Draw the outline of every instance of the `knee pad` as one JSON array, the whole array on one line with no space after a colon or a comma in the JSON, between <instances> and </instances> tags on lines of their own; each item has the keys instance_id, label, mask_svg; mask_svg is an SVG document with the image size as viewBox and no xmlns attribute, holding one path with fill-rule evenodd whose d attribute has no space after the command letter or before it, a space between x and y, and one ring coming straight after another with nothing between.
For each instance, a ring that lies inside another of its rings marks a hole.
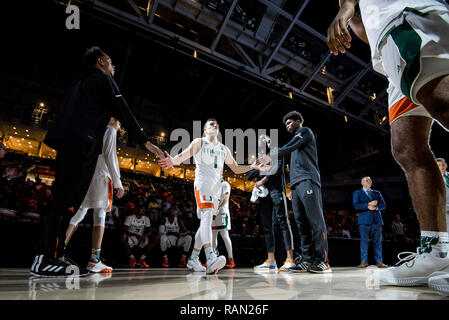
<instances>
[{"instance_id":1,"label":"knee pad","mask_svg":"<svg viewBox=\"0 0 449 320\"><path fill-rule=\"evenodd\" d=\"M87 208L80 208L72 218L71 217L70 223L76 227L84 218L88 210Z\"/></svg>"},{"instance_id":2,"label":"knee pad","mask_svg":"<svg viewBox=\"0 0 449 320\"><path fill-rule=\"evenodd\" d=\"M95 210L94 208L93 218L94 222L94 226L98 226L103 227L105 226L105 221L106 213L104 209L100 209L96 208Z\"/></svg>"}]
</instances>

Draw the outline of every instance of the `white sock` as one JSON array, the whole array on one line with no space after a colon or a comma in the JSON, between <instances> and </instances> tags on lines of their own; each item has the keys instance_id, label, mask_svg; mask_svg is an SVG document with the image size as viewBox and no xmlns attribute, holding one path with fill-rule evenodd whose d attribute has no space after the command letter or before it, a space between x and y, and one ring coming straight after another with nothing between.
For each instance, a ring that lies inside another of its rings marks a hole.
<instances>
[{"instance_id":1,"label":"white sock","mask_svg":"<svg viewBox=\"0 0 449 320\"><path fill-rule=\"evenodd\" d=\"M128 257L131 259L135 259L134 255L132 254Z\"/></svg>"},{"instance_id":2,"label":"white sock","mask_svg":"<svg viewBox=\"0 0 449 320\"><path fill-rule=\"evenodd\" d=\"M449 250L449 239L448 232L423 231L421 231L420 249L419 250L420 253L431 253L436 256L444 258L446 257Z\"/></svg>"},{"instance_id":3,"label":"white sock","mask_svg":"<svg viewBox=\"0 0 449 320\"><path fill-rule=\"evenodd\" d=\"M139 258L145 260L146 256L147 255L143 255Z\"/></svg>"},{"instance_id":4,"label":"white sock","mask_svg":"<svg viewBox=\"0 0 449 320\"><path fill-rule=\"evenodd\" d=\"M212 247L207 247L206 249L205 247L205 252L207 260L211 259L209 258L214 258L215 256L215 255L214 251Z\"/></svg>"},{"instance_id":5,"label":"white sock","mask_svg":"<svg viewBox=\"0 0 449 320\"><path fill-rule=\"evenodd\" d=\"M194 249L193 248L190 258L193 259L199 259L199 257L200 251L198 251Z\"/></svg>"}]
</instances>

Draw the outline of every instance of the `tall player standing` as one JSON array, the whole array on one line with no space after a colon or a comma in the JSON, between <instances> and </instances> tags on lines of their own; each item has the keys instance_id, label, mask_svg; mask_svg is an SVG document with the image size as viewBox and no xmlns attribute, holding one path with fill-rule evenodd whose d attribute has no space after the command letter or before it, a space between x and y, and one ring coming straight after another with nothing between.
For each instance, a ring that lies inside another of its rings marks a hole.
<instances>
[{"instance_id":1,"label":"tall player standing","mask_svg":"<svg viewBox=\"0 0 449 320\"><path fill-rule=\"evenodd\" d=\"M195 271L205 271L208 273L215 273L226 265L226 258L223 256L217 256L214 251L212 245L212 217L216 214L219 203L223 170L225 164L236 174L244 173L252 169L264 170L265 166L256 164L248 165L238 165L229 148L218 141L219 126L216 120L212 118L206 121L203 129L205 137L194 139L187 149L172 158L166 151L166 158L159 161L159 165L164 169L179 165L193 156L196 167L194 185L194 192L197 205L197 215L200 220L200 226L196 233L194 247L187 266ZM202 266L199 260L199 253L204 246L207 262L206 261L207 270Z\"/></svg>"},{"instance_id":2,"label":"tall player standing","mask_svg":"<svg viewBox=\"0 0 449 320\"><path fill-rule=\"evenodd\" d=\"M449 278L449 240L445 220L445 194L444 183L429 144L430 131L434 119L440 122L445 128L449 130L449 43L447 35L449 24L449 5L443 0L341 0L341 8L329 28L327 41L329 48L334 55L345 52L352 40L347 27L355 12L355 6L359 2L365 36L371 48L372 63L374 70L388 77L390 84L389 92L390 112L397 107L398 103L392 104L392 93L401 91L405 97L402 101L408 100L417 105L412 107L391 123L392 151L394 158L403 169L407 178L410 194L421 228L421 241L417 253L401 259L406 262L398 267L378 271L380 284L403 286L423 285L429 282L435 274L442 273L441 281L446 283L446 291ZM415 113L421 109L426 112Z\"/></svg>"}]
</instances>

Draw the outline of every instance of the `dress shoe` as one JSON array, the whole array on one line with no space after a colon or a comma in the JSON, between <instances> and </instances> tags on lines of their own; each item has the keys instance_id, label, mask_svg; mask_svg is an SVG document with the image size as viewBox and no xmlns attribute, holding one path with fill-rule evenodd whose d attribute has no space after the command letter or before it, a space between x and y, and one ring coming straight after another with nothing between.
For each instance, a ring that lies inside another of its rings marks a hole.
<instances>
[{"instance_id":1,"label":"dress shoe","mask_svg":"<svg viewBox=\"0 0 449 320\"><path fill-rule=\"evenodd\" d=\"M382 262L378 262L380 263L377 263L377 267L380 268L387 268L389 267Z\"/></svg>"},{"instance_id":2,"label":"dress shoe","mask_svg":"<svg viewBox=\"0 0 449 320\"><path fill-rule=\"evenodd\" d=\"M358 264L358 268L364 268L368 267L368 263L366 262L361 262L359 266Z\"/></svg>"}]
</instances>

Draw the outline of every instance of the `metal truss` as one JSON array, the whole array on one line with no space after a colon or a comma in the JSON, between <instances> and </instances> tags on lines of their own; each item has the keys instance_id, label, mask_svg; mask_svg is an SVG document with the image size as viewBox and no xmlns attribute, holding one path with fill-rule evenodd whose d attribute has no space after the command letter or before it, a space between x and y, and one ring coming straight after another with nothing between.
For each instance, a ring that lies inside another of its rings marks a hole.
<instances>
[{"instance_id":1,"label":"metal truss","mask_svg":"<svg viewBox=\"0 0 449 320\"><path fill-rule=\"evenodd\" d=\"M112 23L126 24L136 27L150 38L155 37L162 39L168 44L176 42L176 49L188 54L195 52L197 58L211 64L216 64L227 71L263 83L271 89L293 99L304 100L316 107L320 107L330 112L334 112L379 132L384 135L388 133L385 122L379 123L379 119L387 115L387 106L381 101L385 95L387 84L386 80L372 70L371 64L363 61L355 55L348 52L342 57L334 58L327 48L326 37L302 21L301 15L309 4L309 0L301 1L294 16L282 8L284 0L252 0L253 4L265 9L256 26L253 22L249 27L247 22L252 13L250 9L242 15L242 7L251 0L116 0L72 0L71 4L80 5L80 9L100 14ZM215 35L211 37L209 46L201 44L199 40L185 35L177 29L167 27L168 23L174 23L163 16L167 12L181 16L193 25L208 29ZM382 88L375 99L358 87L368 74L378 82ZM336 63L337 59L346 59L346 64L357 70L347 77L340 77L329 69ZM311 59L306 51L311 48L301 50L302 40L312 37L318 45L312 49L322 54ZM315 94L321 89L308 90L317 84L323 88L332 88L336 93L335 102L331 103L323 95ZM287 73L292 76L299 75L300 82L290 82L281 80L279 73ZM220 50L221 44L231 47L240 59L238 60ZM298 39L299 50L292 51L287 44L292 44L293 38ZM129 10L123 10L123 3L128 4ZM371 118L367 113L371 112L377 115ZM329 71L323 72L325 65Z\"/></svg>"}]
</instances>

